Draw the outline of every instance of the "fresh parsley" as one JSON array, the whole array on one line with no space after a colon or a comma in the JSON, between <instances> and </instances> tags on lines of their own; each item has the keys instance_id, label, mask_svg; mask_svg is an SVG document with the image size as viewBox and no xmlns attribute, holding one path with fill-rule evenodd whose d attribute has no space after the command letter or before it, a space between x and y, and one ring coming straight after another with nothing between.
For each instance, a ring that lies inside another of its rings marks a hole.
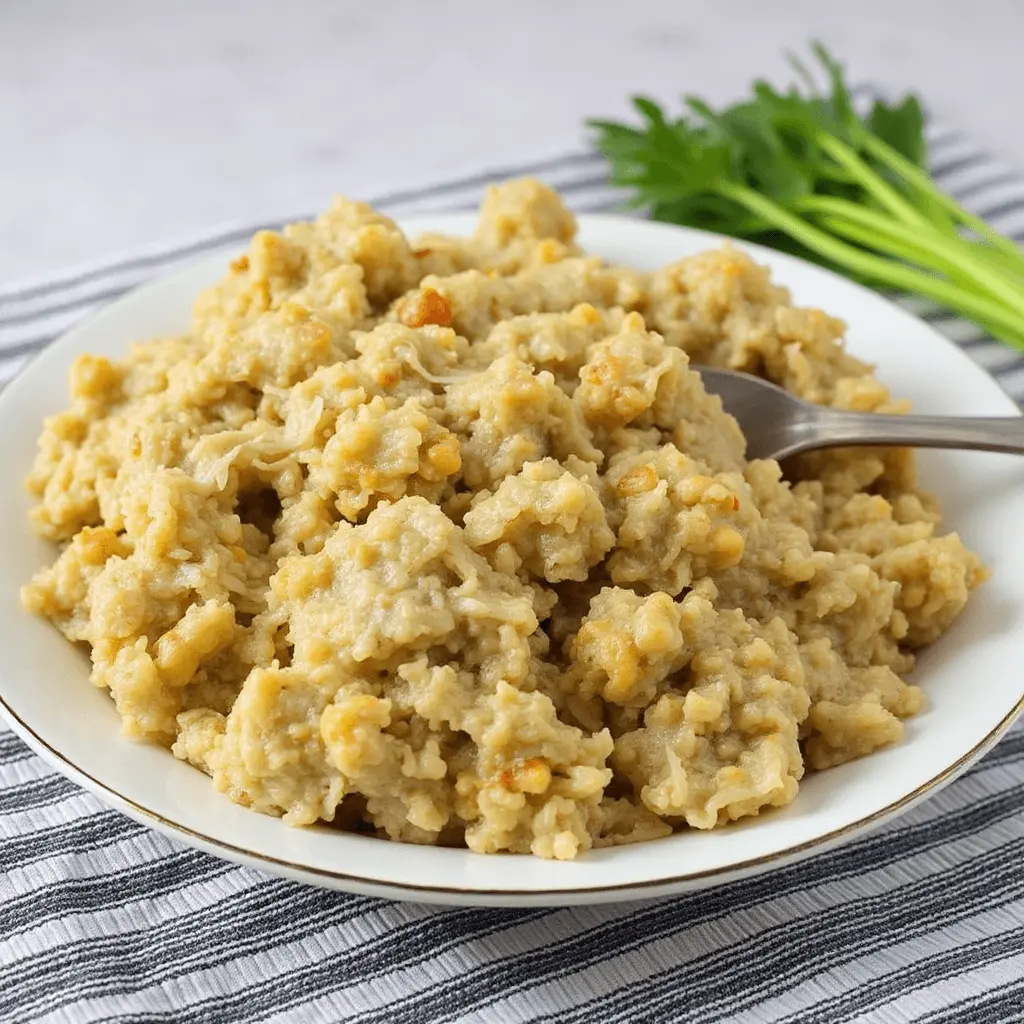
<instances>
[{"instance_id":1,"label":"fresh parsley","mask_svg":"<svg viewBox=\"0 0 1024 1024\"><path fill-rule=\"evenodd\" d=\"M752 99L719 111L690 96L680 117L671 118L652 100L638 96L632 100L643 121L639 127L600 119L588 122L611 166L611 182L633 191L629 205L647 209L655 219L702 228L796 253L871 285L921 295L972 320L996 338L1024 350L1024 257L1020 248L939 189L929 175L922 107L913 95L892 106L877 100L865 117L857 112L839 65L819 43L812 50L830 86L827 95L818 91L813 74L798 59L790 58L803 86L782 93L763 81L754 82Z\"/></svg>"}]
</instances>

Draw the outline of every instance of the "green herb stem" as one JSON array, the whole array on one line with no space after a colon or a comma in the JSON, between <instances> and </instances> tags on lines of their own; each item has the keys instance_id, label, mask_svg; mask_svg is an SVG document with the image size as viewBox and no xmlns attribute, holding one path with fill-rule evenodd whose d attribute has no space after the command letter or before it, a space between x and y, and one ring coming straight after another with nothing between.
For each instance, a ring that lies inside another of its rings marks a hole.
<instances>
[{"instance_id":1,"label":"green herb stem","mask_svg":"<svg viewBox=\"0 0 1024 1024\"><path fill-rule=\"evenodd\" d=\"M973 319L983 320L998 330L999 336L1020 349L1024 347L1024 320L990 298L973 294L947 281L877 256L833 237L789 212L774 202L746 187L720 181L716 187L717 191L771 222L812 251L858 274L877 282L928 297Z\"/></svg>"},{"instance_id":2,"label":"green herb stem","mask_svg":"<svg viewBox=\"0 0 1024 1024\"><path fill-rule=\"evenodd\" d=\"M844 142L824 131L819 131L814 134L814 139L826 153L847 170L864 189L883 206L906 223L920 225L927 225L927 219L886 182Z\"/></svg>"},{"instance_id":3,"label":"green herb stem","mask_svg":"<svg viewBox=\"0 0 1024 1024\"><path fill-rule=\"evenodd\" d=\"M1024 270L1024 254L1015 242L991 228L983 219L969 212L946 193L937 188L929 176L886 143L866 130L860 140L864 149L955 217L958 221L1007 254Z\"/></svg>"},{"instance_id":4,"label":"green herb stem","mask_svg":"<svg viewBox=\"0 0 1024 1024\"><path fill-rule=\"evenodd\" d=\"M903 258L907 247L902 243L877 234L870 230L839 219L826 216L819 222L830 231L840 237ZM999 327L979 316L972 316L973 320L981 325L992 335L1006 341L1016 347L1024 349L1024 317L1014 314L1020 318L1020 329L1015 332L1009 331L1005 325ZM949 281L964 288L969 294L974 282L957 273L950 272L948 276Z\"/></svg>"},{"instance_id":5,"label":"green herb stem","mask_svg":"<svg viewBox=\"0 0 1024 1024\"><path fill-rule=\"evenodd\" d=\"M1007 277L1002 270L976 257L976 253L965 252L962 240L954 240L931 228L910 227L895 221L881 213L846 201L829 197L810 196L799 202L799 208L825 215L834 227L850 221L866 230L856 240L869 248L883 248L884 239L889 242L884 248L890 254L916 263L966 283L973 283L1024 317L1024 293L1019 282Z\"/></svg>"},{"instance_id":6,"label":"green herb stem","mask_svg":"<svg viewBox=\"0 0 1024 1024\"><path fill-rule=\"evenodd\" d=\"M864 249L886 253L899 259L902 263L926 268L959 284L970 286L973 282L959 273L957 268L933 252L909 243L895 232L881 232L858 221L823 212L816 219L815 223L833 233L855 243Z\"/></svg>"},{"instance_id":7,"label":"green herb stem","mask_svg":"<svg viewBox=\"0 0 1024 1024\"><path fill-rule=\"evenodd\" d=\"M962 242L968 246L970 251L977 259L1002 273L1007 279L1024 286L1024 262L1021 258L1012 256L1001 248L997 248L988 242L961 238Z\"/></svg>"}]
</instances>

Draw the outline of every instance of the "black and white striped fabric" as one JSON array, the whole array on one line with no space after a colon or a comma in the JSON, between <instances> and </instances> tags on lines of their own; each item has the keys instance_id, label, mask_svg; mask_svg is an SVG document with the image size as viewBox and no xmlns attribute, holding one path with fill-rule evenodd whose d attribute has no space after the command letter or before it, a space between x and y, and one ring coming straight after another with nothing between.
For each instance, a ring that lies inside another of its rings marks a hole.
<instances>
[{"instance_id":1,"label":"black and white striped fabric","mask_svg":"<svg viewBox=\"0 0 1024 1024\"><path fill-rule=\"evenodd\" d=\"M1015 728L974 770L904 818L858 842L791 868L692 895L637 904L553 910L441 909L336 894L268 877L187 849L117 814L60 776L9 733L0 730L0 1021L6 1022L362 1022L366 1024L657 1022L831 1024L848 1021L981 1023L1024 1019L1024 728ZM225 244L242 244L258 225L236 225L212 234L30 283L0 288L0 381L8 379L41 347L82 317L141 282ZM545 177L581 212L613 208L601 160L592 153L574 153L553 161L493 171L405 194L375 197L376 204L394 215L472 208L490 179L527 172ZM933 169L942 184L1009 234L1024 237L1024 182L951 132L933 137ZM973 326L911 304L998 377L1011 394L1024 401L1024 356L985 339Z\"/></svg>"}]
</instances>

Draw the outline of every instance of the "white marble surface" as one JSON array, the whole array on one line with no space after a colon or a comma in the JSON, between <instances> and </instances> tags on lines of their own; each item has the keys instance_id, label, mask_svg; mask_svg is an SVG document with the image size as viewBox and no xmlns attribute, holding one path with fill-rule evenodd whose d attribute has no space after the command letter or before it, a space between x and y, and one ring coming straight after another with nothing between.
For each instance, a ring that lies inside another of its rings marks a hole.
<instances>
[{"instance_id":1,"label":"white marble surface","mask_svg":"<svg viewBox=\"0 0 1024 1024\"><path fill-rule=\"evenodd\" d=\"M169 4L134 0L0 0L0 283L40 275L132 247L154 244L224 222L260 218L315 207L336 190L364 196L514 162L554 155L579 146L584 116L623 113L627 94L640 90L665 100L693 91L719 103L742 95L753 76L786 79L783 51L818 35L846 61L851 77L919 91L942 117L963 127L995 152L1024 169L1024 141L1019 112L1024 91L1024 2L1013 0L968 4L927 0L816 0L592 0L588 2L455 0L347 2L323 0L181 0Z\"/></svg>"}]
</instances>

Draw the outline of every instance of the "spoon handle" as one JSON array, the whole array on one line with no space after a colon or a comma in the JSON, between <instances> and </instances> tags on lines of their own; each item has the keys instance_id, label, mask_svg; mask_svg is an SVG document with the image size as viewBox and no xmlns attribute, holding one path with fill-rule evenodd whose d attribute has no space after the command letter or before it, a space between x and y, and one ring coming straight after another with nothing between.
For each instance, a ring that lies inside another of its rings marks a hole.
<instances>
[{"instance_id":1,"label":"spoon handle","mask_svg":"<svg viewBox=\"0 0 1024 1024\"><path fill-rule=\"evenodd\" d=\"M828 446L856 445L924 447L969 449L1024 454L1024 416L998 417L950 417L911 415L905 416L825 410L821 410L814 420L814 429L806 434L806 449Z\"/></svg>"}]
</instances>

